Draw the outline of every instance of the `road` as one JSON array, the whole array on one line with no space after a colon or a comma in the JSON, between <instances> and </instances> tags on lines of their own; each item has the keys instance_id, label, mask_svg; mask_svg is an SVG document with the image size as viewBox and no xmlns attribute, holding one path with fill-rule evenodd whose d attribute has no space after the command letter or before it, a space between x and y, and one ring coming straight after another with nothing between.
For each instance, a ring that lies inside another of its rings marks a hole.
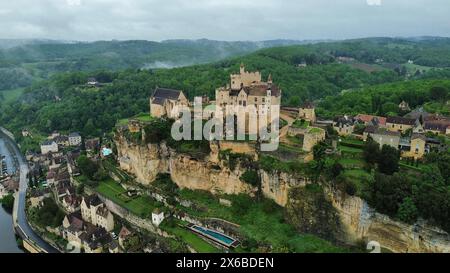
<instances>
[{"instance_id":1,"label":"road","mask_svg":"<svg viewBox=\"0 0 450 273\"><path fill-rule=\"evenodd\" d=\"M28 186L28 182L27 175L29 170L28 165L26 161L15 142L10 138L1 132L0 131L0 136L8 145L11 149L7 149L11 158L15 158L19 168L20 179L19 190L16 196L14 205L13 216L13 223L17 233L25 240L26 239L46 252L50 253L54 253L59 252L46 242L39 236L34 232L28 223L25 211L26 197L26 191Z\"/></svg>"}]
</instances>

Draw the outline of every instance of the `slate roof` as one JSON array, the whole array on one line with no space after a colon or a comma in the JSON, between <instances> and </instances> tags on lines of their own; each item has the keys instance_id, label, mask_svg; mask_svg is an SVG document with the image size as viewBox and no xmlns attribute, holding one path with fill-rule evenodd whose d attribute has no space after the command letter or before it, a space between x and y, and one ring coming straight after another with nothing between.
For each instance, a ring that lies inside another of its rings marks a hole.
<instances>
[{"instance_id":1,"label":"slate roof","mask_svg":"<svg viewBox=\"0 0 450 273\"><path fill-rule=\"evenodd\" d=\"M425 135L421 134L412 134L411 140L418 139L420 139L424 141L425 143L427 139Z\"/></svg>"},{"instance_id":2,"label":"slate roof","mask_svg":"<svg viewBox=\"0 0 450 273\"><path fill-rule=\"evenodd\" d=\"M92 206L91 205L95 207L101 204L102 204L102 202L96 194L90 196L86 198L85 197L85 202L88 207Z\"/></svg>"},{"instance_id":3,"label":"slate roof","mask_svg":"<svg viewBox=\"0 0 450 273\"><path fill-rule=\"evenodd\" d=\"M374 126L368 126L365 131L367 133L378 135L392 136L396 136L400 137L402 133L390 131L382 128L378 128Z\"/></svg>"},{"instance_id":4,"label":"slate roof","mask_svg":"<svg viewBox=\"0 0 450 273\"><path fill-rule=\"evenodd\" d=\"M387 123L400 124L405 125L409 125L414 126L416 122L416 119L413 119L401 117L388 117L386 120Z\"/></svg>"},{"instance_id":5,"label":"slate roof","mask_svg":"<svg viewBox=\"0 0 450 273\"><path fill-rule=\"evenodd\" d=\"M52 140L47 140L43 141L41 145L46 146L53 145L53 143L56 143Z\"/></svg>"},{"instance_id":6,"label":"slate roof","mask_svg":"<svg viewBox=\"0 0 450 273\"><path fill-rule=\"evenodd\" d=\"M80 137L80 134L77 132L72 132L74 133L70 133L69 136L70 137Z\"/></svg>"},{"instance_id":7,"label":"slate roof","mask_svg":"<svg viewBox=\"0 0 450 273\"><path fill-rule=\"evenodd\" d=\"M446 130L450 125L450 123L445 121L435 121L433 122L425 122L424 128L425 130L429 130L436 131L445 132Z\"/></svg>"},{"instance_id":8,"label":"slate roof","mask_svg":"<svg viewBox=\"0 0 450 273\"><path fill-rule=\"evenodd\" d=\"M179 97L182 92L181 90L170 89L166 88L156 88L152 96L153 98L157 98L174 100L178 100Z\"/></svg>"}]
</instances>

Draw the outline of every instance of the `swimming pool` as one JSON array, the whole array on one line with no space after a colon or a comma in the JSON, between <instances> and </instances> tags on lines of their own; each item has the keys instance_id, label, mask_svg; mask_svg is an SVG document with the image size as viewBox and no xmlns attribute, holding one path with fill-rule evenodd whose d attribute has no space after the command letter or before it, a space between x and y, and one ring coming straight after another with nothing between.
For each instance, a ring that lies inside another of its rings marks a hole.
<instances>
[{"instance_id":1,"label":"swimming pool","mask_svg":"<svg viewBox=\"0 0 450 273\"><path fill-rule=\"evenodd\" d=\"M237 240L233 238L219 232L199 226L195 225L188 225L188 228L195 232L196 233L206 237L218 243L227 247L233 247L237 246L238 242Z\"/></svg>"}]
</instances>

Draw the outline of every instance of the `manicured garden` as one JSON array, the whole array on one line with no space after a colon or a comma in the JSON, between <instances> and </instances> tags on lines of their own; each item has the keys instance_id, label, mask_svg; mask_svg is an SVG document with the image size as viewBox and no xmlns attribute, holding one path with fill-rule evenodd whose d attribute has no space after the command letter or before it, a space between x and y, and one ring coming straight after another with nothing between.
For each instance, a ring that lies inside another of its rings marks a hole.
<instances>
[{"instance_id":1,"label":"manicured garden","mask_svg":"<svg viewBox=\"0 0 450 273\"><path fill-rule=\"evenodd\" d=\"M110 199L114 202L123 207L127 209L134 214L143 217L148 217L155 208L161 205L154 201L150 197L146 196L138 196L130 197L127 195L127 191L123 188L118 183L111 179L106 179L108 180L101 181L95 189L102 195Z\"/></svg>"}]
</instances>

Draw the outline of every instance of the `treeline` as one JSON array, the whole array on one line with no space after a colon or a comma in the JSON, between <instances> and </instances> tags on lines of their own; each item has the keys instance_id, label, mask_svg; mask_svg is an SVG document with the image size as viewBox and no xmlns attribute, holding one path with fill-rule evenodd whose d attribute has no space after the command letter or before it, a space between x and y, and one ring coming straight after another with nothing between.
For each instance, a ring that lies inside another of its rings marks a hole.
<instances>
[{"instance_id":1,"label":"treeline","mask_svg":"<svg viewBox=\"0 0 450 273\"><path fill-rule=\"evenodd\" d=\"M19 68L0 68L0 91L2 90L6 90L19 88L29 86L32 82L33 78L25 69Z\"/></svg>"},{"instance_id":2,"label":"treeline","mask_svg":"<svg viewBox=\"0 0 450 273\"><path fill-rule=\"evenodd\" d=\"M409 106L413 109L428 103L436 103L435 108L433 110L445 115L450 115L450 110L446 102L450 97L450 80L444 79L439 80L425 80L405 81L387 84L378 85L349 91L337 96L330 96L323 99L320 103L318 109L318 114L323 117L331 118L337 115L345 115L343 114L355 115L361 113L380 115L384 116L389 115L397 115L402 114L398 106L403 100L409 103Z\"/></svg>"},{"instance_id":3,"label":"treeline","mask_svg":"<svg viewBox=\"0 0 450 273\"><path fill-rule=\"evenodd\" d=\"M354 58L361 62L369 63L373 64L379 62L394 64L404 64L410 60L419 65L434 67L450 67L450 38L433 38L420 40L388 38L369 38L365 39L360 39L314 45L314 48L319 52L327 52L331 55L338 57L349 57Z\"/></svg>"},{"instance_id":4,"label":"treeline","mask_svg":"<svg viewBox=\"0 0 450 273\"><path fill-rule=\"evenodd\" d=\"M120 72L100 72L92 73L82 72L64 73L53 76L50 80L38 83L27 89L19 101L12 105L4 107L0 117L0 121L11 129L16 131L26 126L35 128L41 131L48 132L55 130L77 130L88 135L98 135L114 126L115 122L122 118L149 111L149 97L156 86L166 87L184 90L189 98L205 94L214 99L215 93L215 88L226 85L229 80L229 74L238 72L240 63L244 62L248 71L261 70L265 79L271 72L274 80L283 89L283 104L297 106L303 101L311 99L318 99L328 95L336 95L343 89L365 86L378 83L399 80L394 72L388 71L369 73L341 64L312 65L303 69L299 69L294 65L266 55L268 51L264 51L244 57L207 65L200 65L180 68L151 70L128 70ZM111 83L94 92L81 88L89 76L97 77L98 81ZM303 56L301 51L298 56Z\"/></svg>"},{"instance_id":5,"label":"treeline","mask_svg":"<svg viewBox=\"0 0 450 273\"><path fill-rule=\"evenodd\" d=\"M420 171L415 171L399 170L399 154L397 150L385 145L380 151L378 144L370 140L366 145L364 151L366 162L371 166L377 166L373 179L366 182L363 192L363 198L378 211L405 222L411 224L415 222L420 218L427 220L432 224L440 227L447 231L450 231L450 183L450 154L447 152L436 153L434 152L427 155L425 161L426 165L422 166Z\"/></svg>"}]
</instances>

